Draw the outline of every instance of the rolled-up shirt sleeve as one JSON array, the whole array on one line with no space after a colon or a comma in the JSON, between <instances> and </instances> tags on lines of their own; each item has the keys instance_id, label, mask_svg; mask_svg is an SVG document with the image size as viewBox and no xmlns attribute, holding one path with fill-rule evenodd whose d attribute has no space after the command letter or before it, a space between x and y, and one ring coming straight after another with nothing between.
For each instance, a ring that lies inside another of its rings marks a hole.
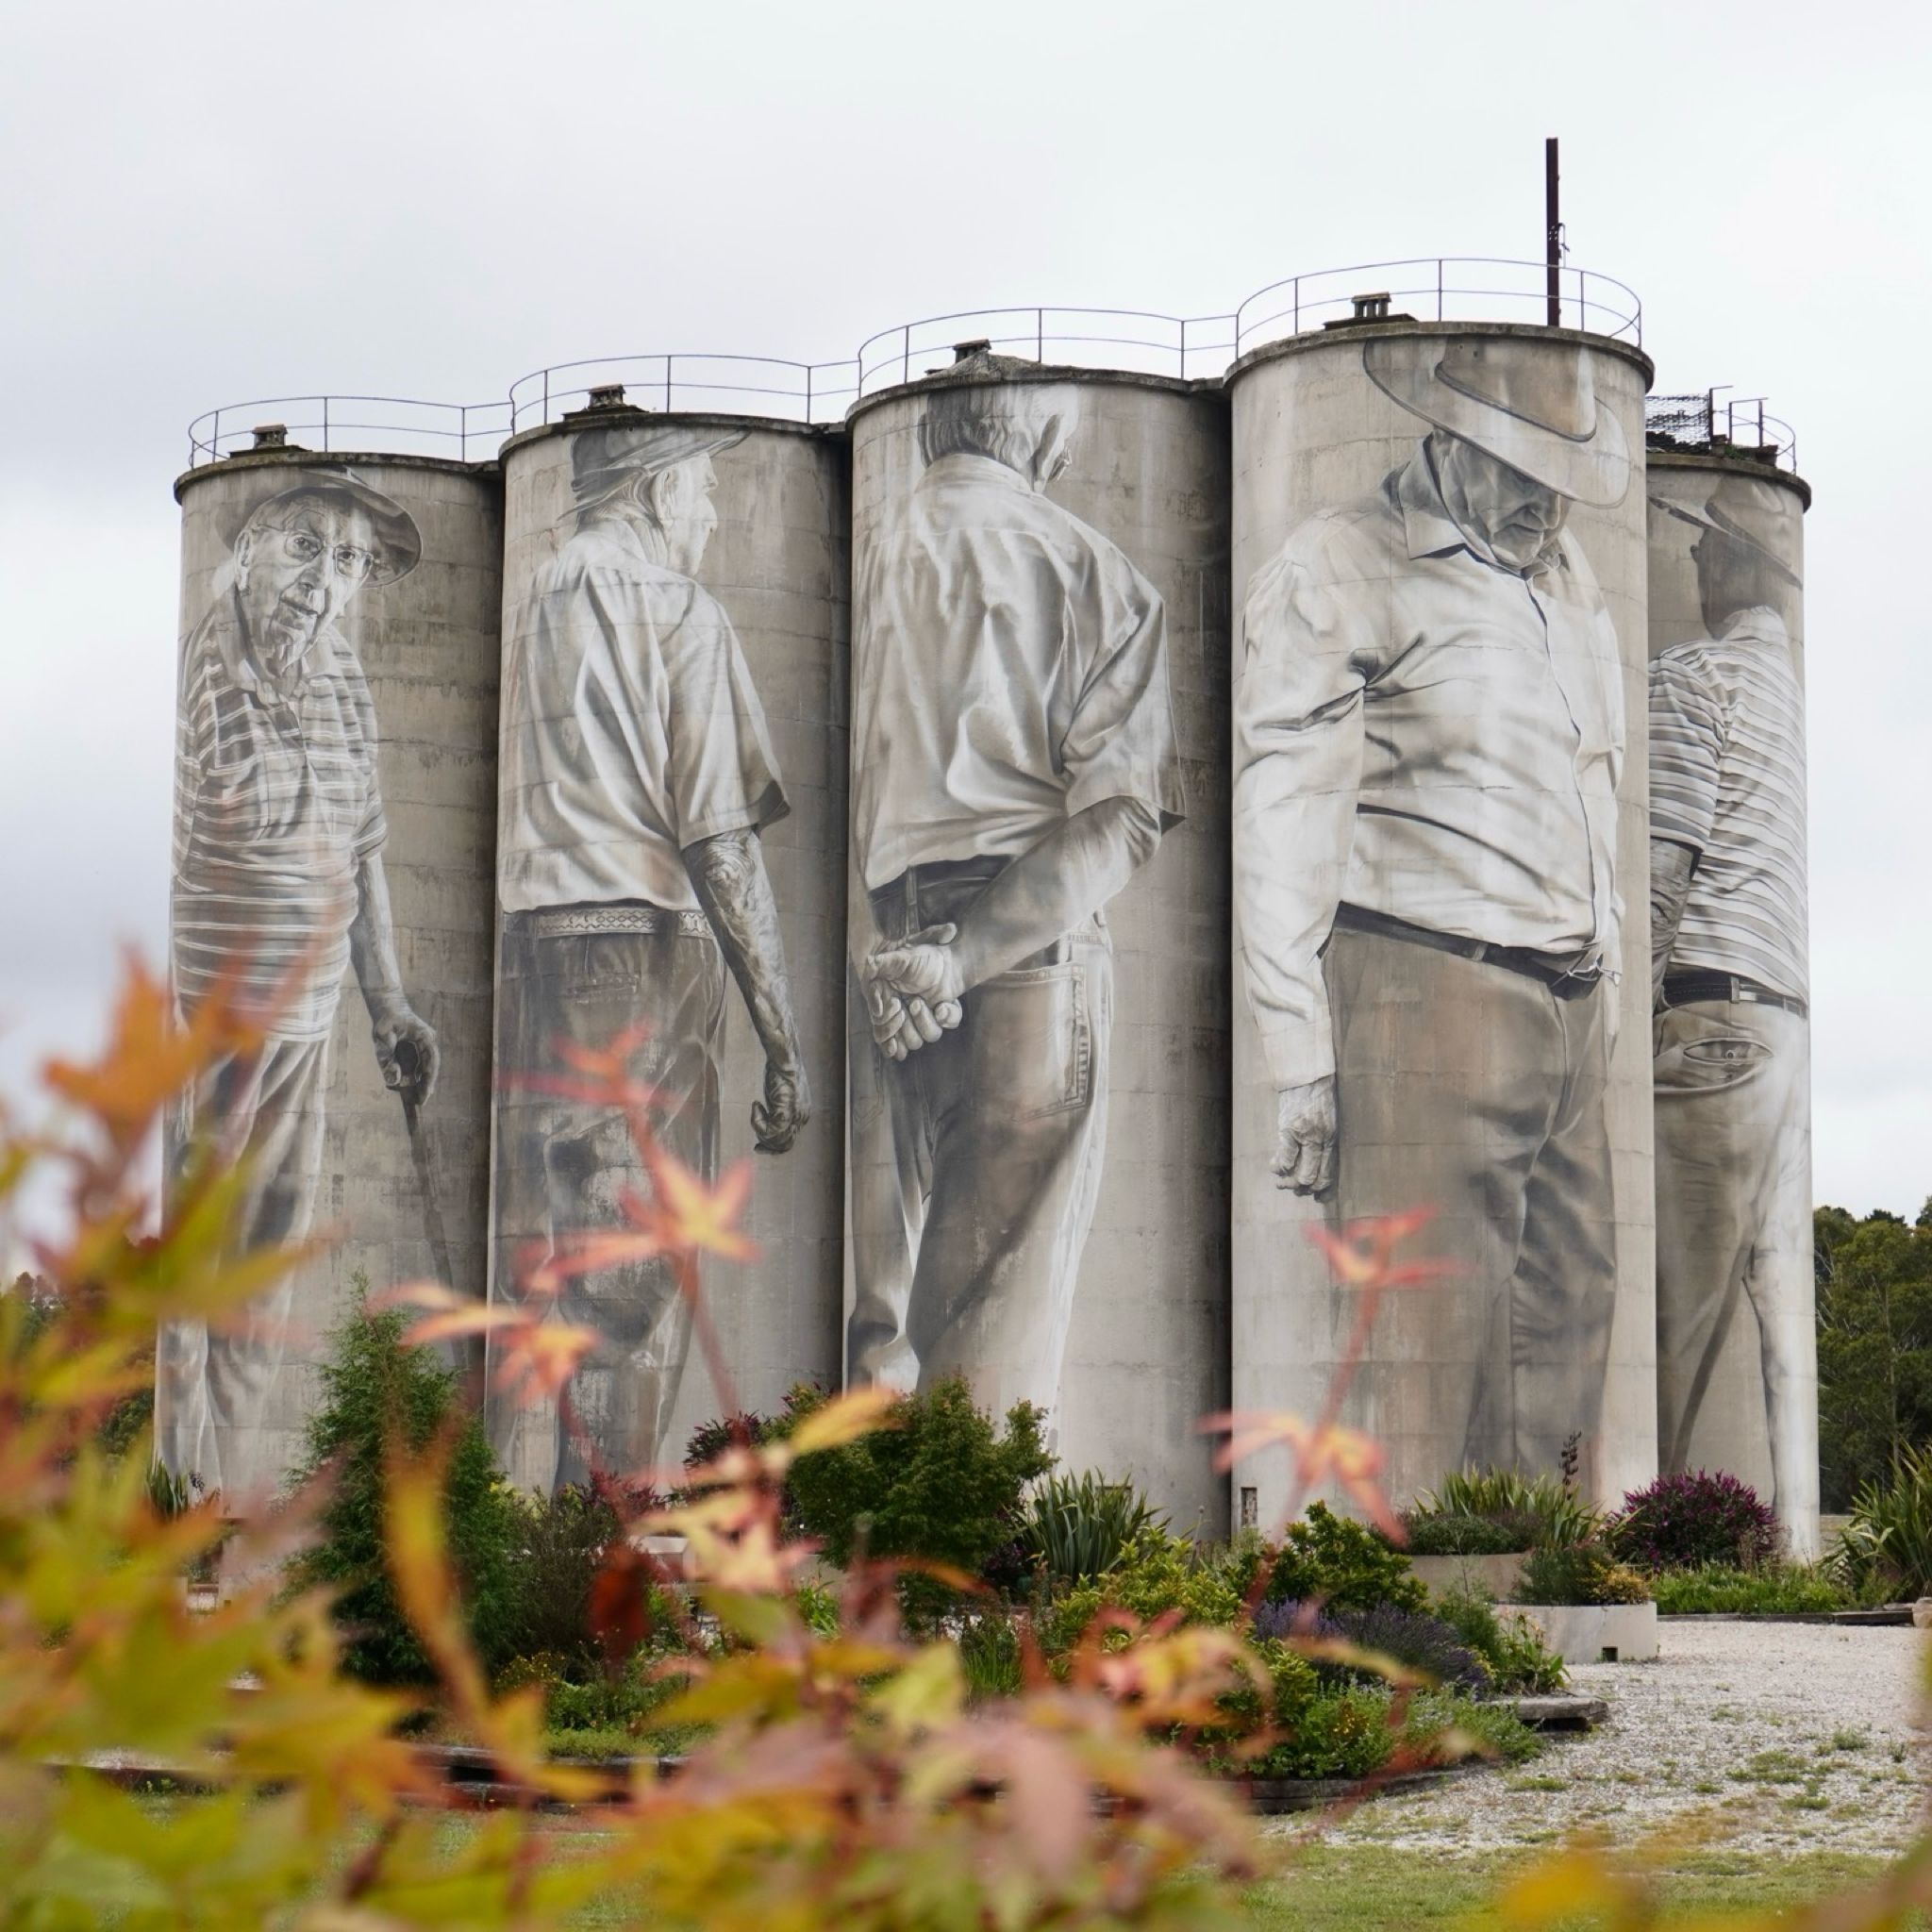
<instances>
[{"instance_id":1,"label":"rolled-up shirt sleeve","mask_svg":"<svg viewBox=\"0 0 1932 1932\"><path fill-rule=\"evenodd\" d=\"M1321 958L1342 892L1353 846L1364 753L1364 691L1381 654L1375 608L1386 608L1386 582L1354 575L1334 556L1329 520L1318 517L1297 531L1281 553L1253 576L1241 618L1241 676L1235 699L1234 887L1244 983L1273 1083L1280 1091L1333 1074L1336 1048Z\"/></svg>"},{"instance_id":2,"label":"rolled-up shirt sleeve","mask_svg":"<svg viewBox=\"0 0 1932 1932\"><path fill-rule=\"evenodd\" d=\"M668 731L671 790L676 814L676 841L680 848L724 832L762 828L789 811L762 708L737 635L723 607L694 585L691 603L675 631L675 648L666 653L670 682Z\"/></svg>"},{"instance_id":3,"label":"rolled-up shirt sleeve","mask_svg":"<svg viewBox=\"0 0 1932 1932\"><path fill-rule=\"evenodd\" d=\"M1708 843L1717 805L1727 729L1724 692L1702 650L1669 649L1654 659L1650 669L1648 717L1651 799L1650 817L1651 838L1682 845L1701 857Z\"/></svg>"},{"instance_id":4,"label":"rolled-up shirt sleeve","mask_svg":"<svg viewBox=\"0 0 1932 1932\"><path fill-rule=\"evenodd\" d=\"M1185 802L1171 697L1165 610L1158 591L1125 558L1117 552L1094 558L1102 637L1078 693L1059 752L1069 816L1117 796L1139 800L1156 814L1162 832L1184 817Z\"/></svg>"}]
</instances>

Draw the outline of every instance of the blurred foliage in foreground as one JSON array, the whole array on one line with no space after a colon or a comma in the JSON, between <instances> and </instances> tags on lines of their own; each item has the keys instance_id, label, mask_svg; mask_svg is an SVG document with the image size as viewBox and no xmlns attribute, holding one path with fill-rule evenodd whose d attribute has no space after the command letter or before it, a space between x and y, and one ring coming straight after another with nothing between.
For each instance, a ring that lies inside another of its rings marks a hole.
<instances>
[{"instance_id":1,"label":"blurred foliage in foreground","mask_svg":"<svg viewBox=\"0 0 1932 1932\"><path fill-rule=\"evenodd\" d=\"M1188 1745L1246 1698L1263 1719L1279 1679L1360 1657L1345 1637L1307 1634L1290 1619L1262 1681L1232 1631L1107 1604L1053 1671L1024 1654L1018 1695L969 1705L958 1644L908 1636L899 1617L899 1563L854 1555L830 1615L795 1588L809 1547L785 1537L783 1494L796 1459L863 1439L891 1404L864 1393L824 1402L776 1442L728 1441L671 1507L641 1504L591 1578L591 1617L612 1656L637 1654L655 1618L705 1616L724 1639L676 1660L684 1683L656 1714L665 1724L704 1727L675 1777L641 1768L624 1790L544 1755L541 1685L492 1695L473 1646L444 1524L461 1424L391 1435L380 1473L383 1556L430 1681L421 1689L377 1689L350 1678L324 1588L281 1588L284 1558L360 1478L338 1454L230 1555L233 1574L259 1578L213 1610L191 1610L182 1580L228 1533L213 1505L158 1504L143 1456L104 1450L100 1426L145 1381L158 1321L229 1318L291 1258L227 1254L223 1238L241 1181L214 1167L185 1176L153 1241L144 1162L162 1108L213 1055L252 1050L252 1024L215 997L179 1024L163 988L133 971L99 1063L49 1068L59 1121L44 1134L0 1128L0 1206L42 1164L63 1174L73 1210L70 1231L37 1257L53 1313L0 1296L0 1925L26 1929L283 1926L334 1932L412 1926L563 1926L590 1902L629 1901L650 1925L769 1932L1236 1926L1238 1889L1266 1865L1235 1789L1202 1775ZM1657 1924L1642 1881L1581 1850L1516 1879L1496 1910L1507 1926ZM494 1331L497 1357L520 1386L555 1389L585 1338L534 1311L474 1308L425 1286L417 1341ZM481 1742L505 1784L582 1807L566 1841L528 1805L448 1831L447 1813L469 1808L407 1735L424 1712ZM1372 1446L1331 1414L1312 1427L1282 1417L1228 1418L1228 1457L1276 1441L1293 1449L1303 1487L1332 1474L1384 1517ZM723 1203L688 1174L637 1211L622 1245L667 1255L695 1298L697 1251L724 1241ZM1795 1924L1877 1928L1932 1891L1932 1857L1921 1853ZM1382 1288L1405 1285L1389 1228L1368 1230L1344 1271L1370 1322ZM158 1812L108 1774L125 1762L165 1767L194 1795ZM699 1578L687 1603L635 1533L681 1535ZM1265 1727L1229 1757L1274 1743Z\"/></svg>"}]
</instances>

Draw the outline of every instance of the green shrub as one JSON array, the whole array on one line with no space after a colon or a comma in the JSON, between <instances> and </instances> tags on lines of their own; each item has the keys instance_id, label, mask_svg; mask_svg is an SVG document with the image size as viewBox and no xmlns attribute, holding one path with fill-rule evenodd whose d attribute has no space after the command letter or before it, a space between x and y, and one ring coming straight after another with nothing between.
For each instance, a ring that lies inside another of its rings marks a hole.
<instances>
[{"instance_id":1,"label":"green shrub","mask_svg":"<svg viewBox=\"0 0 1932 1932\"><path fill-rule=\"evenodd\" d=\"M1407 1557L1363 1525L1332 1513L1324 1503L1311 1503L1304 1519L1289 1525L1275 1557L1265 1594L1268 1600L1316 1604L1330 1610L1371 1609L1384 1604L1418 1612L1426 1607L1427 1590L1413 1574Z\"/></svg>"},{"instance_id":2,"label":"green shrub","mask_svg":"<svg viewBox=\"0 0 1932 1932\"><path fill-rule=\"evenodd\" d=\"M970 1702L977 1703L1019 1694L1024 1684L1020 1639L1010 1616L996 1610L965 1619L957 1640Z\"/></svg>"},{"instance_id":3,"label":"green shrub","mask_svg":"<svg viewBox=\"0 0 1932 1932\"><path fill-rule=\"evenodd\" d=\"M1526 1557L1515 1600L1524 1604L1591 1606L1641 1603L1651 1600L1651 1585L1641 1574L1618 1562L1610 1550L1599 1541L1533 1549Z\"/></svg>"},{"instance_id":4,"label":"green shrub","mask_svg":"<svg viewBox=\"0 0 1932 1932\"><path fill-rule=\"evenodd\" d=\"M1774 1564L1754 1571L1712 1563L1693 1569L1661 1571L1650 1580L1660 1614L1724 1613L1824 1613L1847 1607L1849 1596L1822 1568L1797 1564Z\"/></svg>"},{"instance_id":5,"label":"green shrub","mask_svg":"<svg viewBox=\"0 0 1932 1932\"><path fill-rule=\"evenodd\" d=\"M1288 1727L1291 1732L1249 1766L1252 1774L1264 1777L1357 1779L1374 1773L1387 1760L1395 1743L1389 1723L1392 1701L1390 1690L1383 1686L1352 1685L1318 1690L1304 1701Z\"/></svg>"},{"instance_id":6,"label":"green shrub","mask_svg":"<svg viewBox=\"0 0 1932 1932\"><path fill-rule=\"evenodd\" d=\"M828 1639L836 1636L841 1626L841 1613L839 1602L833 1591L823 1584L807 1582L799 1585L794 1593L801 1616L808 1628L816 1638Z\"/></svg>"},{"instance_id":7,"label":"green shrub","mask_svg":"<svg viewBox=\"0 0 1932 1932\"><path fill-rule=\"evenodd\" d=\"M1121 1608L1145 1623L1177 1610L1180 1623L1232 1626L1243 1614L1243 1599L1232 1577L1225 1552L1214 1551L1161 1529L1148 1527L1128 1541L1114 1568L1099 1578L1086 1578L1058 1592L1037 1609L1035 1626L1042 1653L1051 1660L1066 1656L1103 1608Z\"/></svg>"},{"instance_id":8,"label":"green shrub","mask_svg":"<svg viewBox=\"0 0 1932 1932\"><path fill-rule=\"evenodd\" d=\"M1506 1520L1461 1514L1426 1514L1410 1511L1403 1517L1405 1535L1403 1546L1408 1556L1473 1556L1512 1554L1528 1549L1535 1539L1534 1521L1526 1517Z\"/></svg>"},{"instance_id":9,"label":"green shrub","mask_svg":"<svg viewBox=\"0 0 1932 1932\"><path fill-rule=\"evenodd\" d=\"M1056 1474L1045 1476L1027 1500L1018 1538L1024 1559L1052 1582L1068 1582L1101 1575L1114 1567L1127 1544L1144 1529L1164 1529L1167 1520L1132 1483L1108 1480L1093 1470L1076 1476Z\"/></svg>"},{"instance_id":10,"label":"green shrub","mask_svg":"<svg viewBox=\"0 0 1932 1932\"><path fill-rule=\"evenodd\" d=\"M327 1470L331 1483L315 1541L291 1563L287 1584L291 1593L321 1585L334 1593L334 1618L344 1635L344 1669L367 1682L423 1683L433 1676L428 1659L397 1602L385 1557L385 1464L391 1441L420 1453L456 1413L459 1401L457 1373L429 1351L405 1345L402 1337L408 1319L402 1310L372 1311L366 1304L366 1281L358 1276L356 1298L343 1323L332 1334L320 1374L321 1399L307 1426L304 1454L289 1483L296 1488ZM473 1641L487 1664L499 1663L512 1654L520 1607L514 1564L526 1513L498 1472L477 1419L472 1415L461 1423L448 1464L444 1491L445 1532Z\"/></svg>"},{"instance_id":11,"label":"green shrub","mask_svg":"<svg viewBox=\"0 0 1932 1932\"><path fill-rule=\"evenodd\" d=\"M600 1652L589 1620L591 1591L607 1549L624 1531L611 1503L588 1489L568 1485L547 1497L535 1495L522 1499L521 1521L511 1562L512 1607L505 1641L514 1653L595 1661Z\"/></svg>"},{"instance_id":12,"label":"green shrub","mask_svg":"<svg viewBox=\"0 0 1932 1932\"><path fill-rule=\"evenodd\" d=\"M1471 1468L1446 1475L1437 1490L1419 1493L1406 1522L1430 1517L1478 1518L1506 1527L1522 1540L1511 1546L1523 1550L1540 1544L1574 1543L1594 1540L1602 1534L1603 1519L1568 1483L1550 1474L1530 1477L1511 1469Z\"/></svg>"},{"instance_id":13,"label":"green shrub","mask_svg":"<svg viewBox=\"0 0 1932 1932\"><path fill-rule=\"evenodd\" d=\"M1043 1444L1041 1411L1023 1402L1008 1411L1003 1432L975 1406L964 1378L949 1377L893 1405L890 1426L842 1445L804 1456L791 1469L789 1494L806 1533L820 1541L829 1561L843 1567L859 1549L873 1557L922 1557L943 1563L974 1576L1017 1531L1025 1486L1050 1470L1054 1459ZM901 1581L901 1598L909 1618L927 1624L958 1602L958 1592L934 1578L909 1573ZM793 1423L828 1400L823 1391L803 1386L787 1398Z\"/></svg>"},{"instance_id":14,"label":"green shrub","mask_svg":"<svg viewBox=\"0 0 1932 1932\"><path fill-rule=\"evenodd\" d=\"M1229 1721L1227 1730L1209 1740L1210 1746L1249 1737L1264 1726L1291 1732L1300 1724L1307 1707L1324 1692L1322 1679L1314 1664L1291 1643L1278 1639L1250 1636L1248 1651L1259 1668L1261 1682L1249 1681L1215 1700Z\"/></svg>"},{"instance_id":15,"label":"green shrub","mask_svg":"<svg viewBox=\"0 0 1932 1932\"><path fill-rule=\"evenodd\" d=\"M1433 1601L1431 1608L1489 1668L1492 1690L1505 1694L1545 1693L1561 1690L1568 1678L1560 1657L1545 1648L1538 1630L1522 1615L1500 1614L1486 1598L1454 1589Z\"/></svg>"},{"instance_id":16,"label":"green shrub","mask_svg":"<svg viewBox=\"0 0 1932 1932\"><path fill-rule=\"evenodd\" d=\"M1904 1447L1896 1453L1888 1477L1869 1479L1855 1495L1848 1523L1834 1551L1834 1561L1849 1587L1862 1597L1913 1598L1932 1592L1932 1444L1920 1448Z\"/></svg>"},{"instance_id":17,"label":"green shrub","mask_svg":"<svg viewBox=\"0 0 1932 1932\"><path fill-rule=\"evenodd\" d=\"M1507 1707L1440 1690L1414 1694L1407 1706L1400 1734L1403 1744L1431 1761L1455 1762L1466 1754L1445 1747L1444 1734L1456 1729L1475 1741L1482 1756L1506 1764L1521 1763L1540 1754L1543 1740Z\"/></svg>"}]
</instances>

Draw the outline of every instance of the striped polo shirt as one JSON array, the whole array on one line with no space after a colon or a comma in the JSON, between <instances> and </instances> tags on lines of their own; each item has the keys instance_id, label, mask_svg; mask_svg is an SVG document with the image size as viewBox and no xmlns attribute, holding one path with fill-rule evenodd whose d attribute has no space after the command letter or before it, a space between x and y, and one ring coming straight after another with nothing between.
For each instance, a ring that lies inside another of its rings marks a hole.
<instances>
[{"instance_id":1,"label":"striped polo shirt","mask_svg":"<svg viewBox=\"0 0 1932 1932\"><path fill-rule=\"evenodd\" d=\"M1681 643L1659 654L1650 667L1651 837L1687 846L1696 858L1668 971L1711 970L1743 976L1790 996L1806 998L1808 985L1803 705L1789 632L1775 611L1759 606L1732 616L1716 639Z\"/></svg>"},{"instance_id":2,"label":"striped polo shirt","mask_svg":"<svg viewBox=\"0 0 1932 1932\"><path fill-rule=\"evenodd\" d=\"M264 679L242 650L241 615L232 594L220 599L191 635L184 649L179 709L171 939L176 997L190 1010L225 971L235 977L244 1001L275 1011L273 1032L290 1040L325 1038L332 1024L358 902L357 868L382 846L387 833L377 781L375 720L366 679L350 645L333 626L319 632L287 687L278 691Z\"/></svg>"}]
</instances>

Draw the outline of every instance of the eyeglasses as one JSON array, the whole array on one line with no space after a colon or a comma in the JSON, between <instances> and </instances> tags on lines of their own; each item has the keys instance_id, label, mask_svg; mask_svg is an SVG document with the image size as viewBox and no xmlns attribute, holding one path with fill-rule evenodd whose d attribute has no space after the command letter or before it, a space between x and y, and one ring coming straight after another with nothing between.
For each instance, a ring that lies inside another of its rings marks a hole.
<instances>
[{"instance_id":1,"label":"eyeglasses","mask_svg":"<svg viewBox=\"0 0 1932 1932\"><path fill-rule=\"evenodd\" d=\"M359 546L344 543L328 546L308 529L290 528L282 532L283 544L288 555L305 564L315 561L327 551L338 575L359 585L369 577L376 560L374 553Z\"/></svg>"}]
</instances>

